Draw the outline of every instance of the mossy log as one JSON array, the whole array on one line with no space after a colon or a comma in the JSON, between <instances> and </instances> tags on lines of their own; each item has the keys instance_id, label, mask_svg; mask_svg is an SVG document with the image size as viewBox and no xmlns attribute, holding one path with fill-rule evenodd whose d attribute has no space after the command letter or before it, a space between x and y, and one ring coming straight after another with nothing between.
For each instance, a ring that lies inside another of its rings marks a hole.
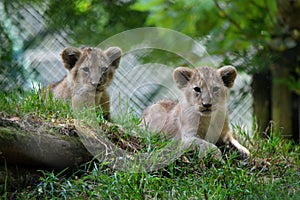
<instances>
[{"instance_id":1,"label":"mossy log","mask_svg":"<svg viewBox=\"0 0 300 200\"><path fill-rule=\"evenodd\" d=\"M53 124L44 122L37 120L33 117L30 116L25 119L14 119L0 118L0 163L4 165L5 161L8 165L16 165L34 168L49 169L56 169L73 168L92 159L93 157L86 149L81 142L74 129L69 127L65 127L53 126Z\"/></svg>"},{"instance_id":2,"label":"mossy log","mask_svg":"<svg viewBox=\"0 0 300 200\"><path fill-rule=\"evenodd\" d=\"M39 178L43 174L38 170L56 171L58 172L67 168L71 172L77 169L80 165L90 161L95 161L94 156L89 153L88 149L95 148L101 151L103 146L97 145L97 141L93 142L86 148L81 141L72 119L68 120L58 121L54 119L49 122L37 117L33 113L21 118L15 117L6 117L0 116L0 193L4 191L4 185L7 191L12 192L21 188L29 187L38 182ZM119 147L133 152L140 148L139 141L136 137L130 137L129 142L123 138L124 130L119 126L108 122L101 125L101 129L112 142Z\"/></svg>"}]
</instances>

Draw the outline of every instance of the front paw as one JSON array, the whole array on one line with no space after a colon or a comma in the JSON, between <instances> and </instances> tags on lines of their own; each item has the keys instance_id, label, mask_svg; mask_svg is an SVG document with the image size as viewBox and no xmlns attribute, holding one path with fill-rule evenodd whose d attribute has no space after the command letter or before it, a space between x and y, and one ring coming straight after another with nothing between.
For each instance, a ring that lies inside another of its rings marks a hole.
<instances>
[{"instance_id":1,"label":"front paw","mask_svg":"<svg viewBox=\"0 0 300 200\"><path fill-rule=\"evenodd\" d=\"M192 142L192 147L197 149L199 158L205 158L212 157L212 158L221 162L223 162L222 153L218 147L213 144L199 138L195 138Z\"/></svg>"},{"instance_id":2,"label":"front paw","mask_svg":"<svg viewBox=\"0 0 300 200\"><path fill-rule=\"evenodd\" d=\"M244 160L248 160L249 159L251 154L250 153L248 149L244 147L245 148L238 149L239 152L242 159Z\"/></svg>"},{"instance_id":3,"label":"front paw","mask_svg":"<svg viewBox=\"0 0 300 200\"><path fill-rule=\"evenodd\" d=\"M237 150L238 150L239 153L242 159L246 159L245 160L250 158L250 153L248 149L243 146L236 140L232 138L230 142L230 146Z\"/></svg>"}]
</instances>

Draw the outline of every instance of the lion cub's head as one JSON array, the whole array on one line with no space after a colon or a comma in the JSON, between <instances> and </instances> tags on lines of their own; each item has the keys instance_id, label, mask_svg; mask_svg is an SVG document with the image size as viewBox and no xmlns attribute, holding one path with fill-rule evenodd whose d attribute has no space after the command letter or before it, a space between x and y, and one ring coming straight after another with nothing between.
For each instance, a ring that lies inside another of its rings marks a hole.
<instances>
[{"instance_id":1,"label":"lion cub's head","mask_svg":"<svg viewBox=\"0 0 300 200\"><path fill-rule=\"evenodd\" d=\"M101 91L108 87L114 75L116 69L118 68L121 56L121 49L117 47L111 47L104 51L98 48L94 48L88 47L79 49L72 47L67 47L62 53L62 57L65 67L68 71L68 75L71 75L76 84L81 86Z\"/></svg>"},{"instance_id":2,"label":"lion cub's head","mask_svg":"<svg viewBox=\"0 0 300 200\"><path fill-rule=\"evenodd\" d=\"M180 67L175 69L173 76L178 88L182 90L184 94L184 102L187 109L194 109L192 110L198 112L202 115L209 115L219 107L221 106L224 107L226 102L227 92L228 88L232 88L236 75L236 69L231 66L225 66L219 69L216 69L208 67L199 67L194 69L190 69L185 67Z\"/></svg>"}]
</instances>

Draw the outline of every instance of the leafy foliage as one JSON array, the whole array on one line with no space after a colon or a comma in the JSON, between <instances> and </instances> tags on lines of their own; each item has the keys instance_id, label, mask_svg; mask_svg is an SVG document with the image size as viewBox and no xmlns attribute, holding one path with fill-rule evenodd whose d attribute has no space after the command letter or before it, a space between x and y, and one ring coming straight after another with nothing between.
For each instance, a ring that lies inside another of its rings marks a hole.
<instances>
[{"instance_id":1,"label":"leafy foliage","mask_svg":"<svg viewBox=\"0 0 300 200\"><path fill-rule=\"evenodd\" d=\"M148 12L148 16L147 18L146 25L153 25L173 29L182 32L191 36L201 36L209 34L210 31L218 22L217 10L214 6L213 1L207 0L202 0L199 4L199 1L195 0L174 1L156 0L150 1L144 0L140 0L131 7L134 10Z\"/></svg>"},{"instance_id":2,"label":"leafy foliage","mask_svg":"<svg viewBox=\"0 0 300 200\"><path fill-rule=\"evenodd\" d=\"M268 46L271 40L272 35L277 32L276 25L276 10L277 12L276 2L271 0L262 1L258 0L236 1L228 0L224 1L210 0L203 0L199 1L195 0L172 1L164 0L156 0L150 1L140 0L132 6L132 9L149 13L146 21L147 25L152 25L165 27L177 30L194 37L199 37L206 40L206 44L209 52L213 54L224 55L224 63L227 64L237 60L239 65L249 65L249 62L255 52L263 50L268 50ZM241 56L244 60L241 63Z\"/></svg>"},{"instance_id":3,"label":"leafy foliage","mask_svg":"<svg viewBox=\"0 0 300 200\"><path fill-rule=\"evenodd\" d=\"M130 11L130 6L132 1L125 2L121 1L86 0L82 1L64 1L64 3L57 1L50 1L46 11L49 21L49 29L52 31L69 30L69 34L68 37L72 38L76 45L89 45L94 46L109 37L122 31L142 26L145 16L146 15L136 11Z\"/></svg>"}]
</instances>

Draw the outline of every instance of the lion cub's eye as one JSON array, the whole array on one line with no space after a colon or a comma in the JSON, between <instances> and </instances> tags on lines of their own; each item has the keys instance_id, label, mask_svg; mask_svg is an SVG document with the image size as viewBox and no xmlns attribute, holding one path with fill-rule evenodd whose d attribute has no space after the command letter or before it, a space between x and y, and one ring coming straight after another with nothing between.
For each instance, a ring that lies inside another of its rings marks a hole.
<instances>
[{"instance_id":1,"label":"lion cub's eye","mask_svg":"<svg viewBox=\"0 0 300 200\"><path fill-rule=\"evenodd\" d=\"M89 68L87 67L83 67L82 70L87 73L89 73Z\"/></svg>"},{"instance_id":2,"label":"lion cub's eye","mask_svg":"<svg viewBox=\"0 0 300 200\"><path fill-rule=\"evenodd\" d=\"M201 88L199 87L195 87L193 88L195 92L200 93L201 93Z\"/></svg>"},{"instance_id":3,"label":"lion cub's eye","mask_svg":"<svg viewBox=\"0 0 300 200\"><path fill-rule=\"evenodd\" d=\"M213 87L213 92L218 92L220 88L218 87Z\"/></svg>"}]
</instances>

